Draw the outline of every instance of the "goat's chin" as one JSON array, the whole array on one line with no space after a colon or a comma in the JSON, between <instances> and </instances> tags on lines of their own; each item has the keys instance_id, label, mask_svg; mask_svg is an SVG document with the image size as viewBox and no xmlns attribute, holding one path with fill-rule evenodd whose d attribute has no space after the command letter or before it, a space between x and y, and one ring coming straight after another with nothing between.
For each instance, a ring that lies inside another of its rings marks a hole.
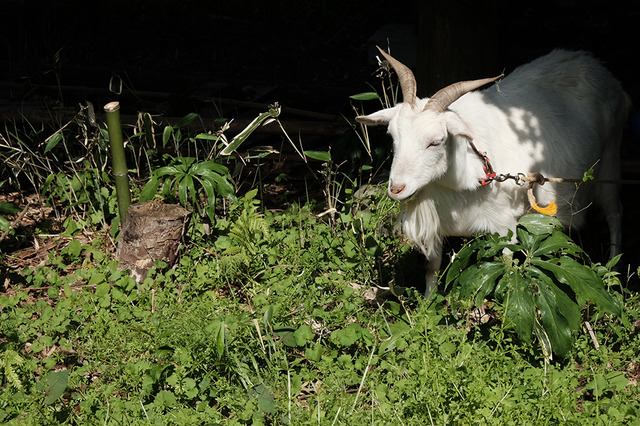
<instances>
[{"instance_id":1,"label":"goat's chin","mask_svg":"<svg viewBox=\"0 0 640 426\"><path fill-rule=\"evenodd\" d=\"M388 193L389 197L397 201L402 201L407 200L413 197L418 191L412 190L405 190L398 194L395 194L390 191L388 191Z\"/></svg>"}]
</instances>

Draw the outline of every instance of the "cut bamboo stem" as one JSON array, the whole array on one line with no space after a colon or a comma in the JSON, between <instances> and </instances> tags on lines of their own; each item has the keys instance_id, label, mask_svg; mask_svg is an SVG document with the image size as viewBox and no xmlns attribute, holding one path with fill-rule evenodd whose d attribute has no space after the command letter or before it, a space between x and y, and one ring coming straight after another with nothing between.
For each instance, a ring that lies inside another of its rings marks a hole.
<instances>
[{"instance_id":1,"label":"cut bamboo stem","mask_svg":"<svg viewBox=\"0 0 640 426\"><path fill-rule=\"evenodd\" d=\"M127 167L120 120L119 102L111 102L104 106L106 114L107 126L109 137L109 143L111 152L113 173L116 189L121 227L126 219L127 211L131 201Z\"/></svg>"}]
</instances>

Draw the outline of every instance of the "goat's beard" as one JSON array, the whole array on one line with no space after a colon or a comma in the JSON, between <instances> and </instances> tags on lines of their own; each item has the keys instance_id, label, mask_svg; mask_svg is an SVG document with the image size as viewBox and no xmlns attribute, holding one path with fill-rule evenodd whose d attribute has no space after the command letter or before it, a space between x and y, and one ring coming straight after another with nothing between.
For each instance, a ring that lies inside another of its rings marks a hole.
<instances>
[{"instance_id":1,"label":"goat's beard","mask_svg":"<svg viewBox=\"0 0 640 426\"><path fill-rule=\"evenodd\" d=\"M439 252L443 237L441 232L440 219L436 206L435 200L429 197L423 188L415 193L404 205L405 213L404 211L402 231L423 253L429 259Z\"/></svg>"}]
</instances>

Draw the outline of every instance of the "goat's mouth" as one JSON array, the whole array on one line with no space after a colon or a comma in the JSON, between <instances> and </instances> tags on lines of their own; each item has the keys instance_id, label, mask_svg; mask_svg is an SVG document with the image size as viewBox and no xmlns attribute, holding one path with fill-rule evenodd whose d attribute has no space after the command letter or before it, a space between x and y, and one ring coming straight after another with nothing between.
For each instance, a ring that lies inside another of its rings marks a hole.
<instances>
[{"instance_id":1,"label":"goat's mouth","mask_svg":"<svg viewBox=\"0 0 640 426\"><path fill-rule=\"evenodd\" d=\"M403 184L398 185L390 183L389 185L388 192L389 197L397 201L404 201L409 199L413 197L417 191L415 191Z\"/></svg>"}]
</instances>

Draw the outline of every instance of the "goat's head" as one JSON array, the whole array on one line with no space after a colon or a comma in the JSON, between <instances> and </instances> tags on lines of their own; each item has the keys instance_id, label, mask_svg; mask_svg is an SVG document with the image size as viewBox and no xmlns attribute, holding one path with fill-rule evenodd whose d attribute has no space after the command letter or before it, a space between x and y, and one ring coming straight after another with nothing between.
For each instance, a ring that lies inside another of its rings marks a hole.
<instances>
[{"instance_id":1,"label":"goat's head","mask_svg":"<svg viewBox=\"0 0 640 426\"><path fill-rule=\"evenodd\" d=\"M466 127L456 114L447 109L450 105L466 93L496 80L500 77L455 83L442 89L428 99L417 99L416 94L416 80L410 69L382 50L378 48L385 58L397 73L403 96L403 102L393 107L381 110L370 115L356 117L358 122L368 125L388 124L388 132L393 137L394 153L389 182L389 194L393 199L402 200L408 198L429 183L438 179L446 173L448 168L448 147L452 142L448 142L451 136L460 136L467 139L471 137Z\"/></svg>"}]
</instances>

